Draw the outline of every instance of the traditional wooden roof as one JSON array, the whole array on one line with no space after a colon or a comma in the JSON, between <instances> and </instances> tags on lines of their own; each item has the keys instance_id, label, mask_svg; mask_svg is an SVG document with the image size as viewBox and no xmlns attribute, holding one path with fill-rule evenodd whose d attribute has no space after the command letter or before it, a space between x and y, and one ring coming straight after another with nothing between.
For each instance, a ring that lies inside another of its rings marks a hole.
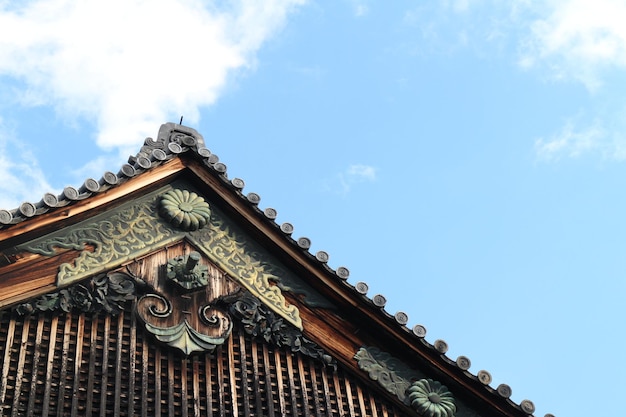
<instances>
[{"instance_id":1,"label":"traditional wooden roof","mask_svg":"<svg viewBox=\"0 0 626 417\"><path fill-rule=\"evenodd\" d=\"M427 417L480 416L531 416L536 407L527 399L518 404L510 401L511 388L503 383L494 389L488 371L471 372L468 357L449 358L445 341L427 342L424 326L407 327L406 313L388 314L384 295L367 296L367 283L349 284L347 268L330 269L326 252L309 253L310 239L292 237L293 225L276 223L276 209L259 209L260 195L243 192L244 180L228 177L226 166L206 148L202 136L192 128L169 123L162 126L156 140L149 138L117 173L107 172L98 180L88 178L80 188L66 187L61 195L47 194L37 203L24 203L14 210L0 210L0 405L18 415L76 414L127 415L351 415L422 415Z\"/></svg>"}]
</instances>

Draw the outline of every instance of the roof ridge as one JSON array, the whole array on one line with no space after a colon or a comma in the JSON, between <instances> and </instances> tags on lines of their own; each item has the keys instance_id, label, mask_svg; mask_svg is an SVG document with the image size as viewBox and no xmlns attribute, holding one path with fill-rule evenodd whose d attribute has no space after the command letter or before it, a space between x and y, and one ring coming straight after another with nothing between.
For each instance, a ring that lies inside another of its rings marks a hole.
<instances>
[{"instance_id":1,"label":"roof ridge","mask_svg":"<svg viewBox=\"0 0 626 417\"><path fill-rule=\"evenodd\" d=\"M396 324L407 334L412 335L415 341L438 355L448 364L458 369L467 380L480 382L489 393L495 397L503 398L511 406L532 417L535 407L532 401L525 399L518 404L510 400L512 390L510 386L503 383L494 388L490 386L492 379L491 374L485 370L478 371L476 375L469 372L471 364L470 358L461 355L454 361L446 355L448 344L443 340L435 340L433 344L426 341L426 328L418 323L411 328L407 327L409 317L405 312L399 311L392 315L385 308L387 300L383 294L377 294L371 297L367 296L369 288L367 283L360 281L353 285L347 282L350 273L348 268L341 266L334 270L328 265L329 254L321 250L314 254L310 252L311 242L308 237L291 238L294 228L292 224L287 222L280 224L276 223L277 211L269 206L263 210L257 208L261 198L257 193L251 192L246 195L242 192L245 185L244 180L237 178L229 179L227 175L227 166L219 161L219 157L206 148L202 135L192 128L179 124L169 122L161 125L156 141L148 136L137 154L128 158L128 162L122 165L117 174L109 171L105 172L99 180L89 178L78 188L66 186L61 194L46 193L38 203L24 202L18 207L11 210L0 209L0 231L31 218L85 199L119 185L144 172L176 157L181 153L192 151L203 159L205 165L217 173L220 179L236 192L238 196L264 216L266 220L278 228L289 241L339 280L346 287L354 292L372 306L379 309L381 313L387 320ZM551 413L544 417L555 417Z\"/></svg>"}]
</instances>

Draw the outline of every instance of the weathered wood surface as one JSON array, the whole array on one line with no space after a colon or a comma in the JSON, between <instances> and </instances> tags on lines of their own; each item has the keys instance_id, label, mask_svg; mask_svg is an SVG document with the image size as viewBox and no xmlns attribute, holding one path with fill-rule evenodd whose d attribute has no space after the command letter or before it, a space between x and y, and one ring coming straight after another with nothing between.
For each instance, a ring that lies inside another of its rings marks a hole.
<instances>
[{"instance_id":1,"label":"weathered wood surface","mask_svg":"<svg viewBox=\"0 0 626 417\"><path fill-rule=\"evenodd\" d=\"M54 317L41 313L23 318L7 310L0 313L0 399L1 415L66 416L76 415L113 416L145 415L200 416L338 416L362 417L376 415L398 416L403 414L367 386L363 386L341 367L336 371L306 356L271 347L235 329L229 340L212 354L197 355L186 358L171 351L163 351L137 324L135 315L125 312L116 317L101 315L63 313Z\"/></svg>"},{"instance_id":2,"label":"weathered wood surface","mask_svg":"<svg viewBox=\"0 0 626 417\"><path fill-rule=\"evenodd\" d=\"M56 276L59 263L70 262L78 255L79 251L67 250L60 250L58 255L54 257L49 257L30 254L25 254L18 262L4 267L0 269L0 309L27 299L56 290Z\"/></svg>"},{"instance_id":3,"label":"weathered wood surface","mask_svg":"<svg viewBox=\"0 0 626 417\"><path fill-rule=\"evenodd\" d=\"M367 383L362 386L342 368L336 370L306 356L270 346L236 329L226 342L213 352L186 357L160 344L145 330L133 307L116 316L99 313L38 312L28 316L19 316L10 310L0 311L0 406L6 415L78 416L82 415L121 416L140 415L201 416L297 416L308 417L339 416L402 415L406 410L395 407ZM368 333L348 324L345 319L328 310L308 308L292 296L287 302L300 305L305 321L305 332L309 338L323 342L323 347L335 357L341 356L350 359ZM190 253L194 248L184 241L137 260L127 266L129 272L142 279L156 291L167 293L163 267L170 258ZM209 267L209 286L172 301L175 310L191 312L201 302L236 292L240 286L205 259L201 261ZM51 265L43 257L38 261L42 274L50 279ZM13 266L12 276L4 282L11 282L27 264ZM348 360L343 364L354 371L356 365ZM70 258L76 255L66 251L58 256ZM189 318L197 326L203 325L198 319Z\"/></svg>"}]
</instances>

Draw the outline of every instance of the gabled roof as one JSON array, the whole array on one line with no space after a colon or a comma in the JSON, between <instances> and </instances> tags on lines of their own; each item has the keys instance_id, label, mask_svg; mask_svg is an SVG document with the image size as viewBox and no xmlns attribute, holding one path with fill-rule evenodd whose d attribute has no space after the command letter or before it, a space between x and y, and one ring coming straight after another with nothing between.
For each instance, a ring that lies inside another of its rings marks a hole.
<instances>
[{"instance_id":1,"label":"gabled roof","mask_svg":"<svg viewBox=\"0 0 626 417\"><path fill-rule=\"evenodd\" d=\"M298 275L305 277L308 284L355 322L365 323L368 334L385 335L377 340L368 336L373 346L354 346L357 340L346 334L341 343L317 342L337 360L374 377L365 362L378 360L376 356L385 345L382 357L391 358L391 362L383 360L378 364L395 376L393 363L407 363L428 375L434 375L453 390L463 392L463 400L484 411L485 415L504 416L531 416L535 409L532 401L524 400L519 405L510 400L511 388L504 384L492 388L490 374L486 371L470 372L470 360L464 356L448 358L446 341L438 340L431 343L425 339L426 330L422 325L407 328L408 316L401 311L391 315L385 310L386 298L382 295L368 296L368 285L362 281L353 285L348 282L349 270L343 267L333 269L328 266L328 254L322 251L312 254L309 250L311 243L307 237L292 237L293 227L290 223L276 224L276 210L272 208L259 209L260 196L254 192L244 194L244 180L237 178L228 178L226 165L207 149L201 135L193 129L170 122L161 126L156 140L148 138L138 153L130 158L117 173L107 172L99 180L88 179L78 188L66 187L61 195L46 193L38 203L25 202L13 210L0 210L0 269L29 262L20 252L20 245L34 241L61 228L73 225L106 212L113 205L133 200L183 176L191 180L200 191L211 194L225 213L245 225L262 246L276 254L277 259ZM53 277L43 277L38 281L25 286L17 276L4 280L0 277L0 310L74 282L53 281ZM340 334L339 322L332 322L332 316L318 316L313 307L305 313L304 333L309 337L321 334L324 320ZM396 399L389 387L381 386L381 391ZM351 331L357 333L361 329L355 326ZM299 296L292 296L291 302L297 301ZM292 323L298 327L298 321L293 318Z\"/></svg>"}]
</instances>

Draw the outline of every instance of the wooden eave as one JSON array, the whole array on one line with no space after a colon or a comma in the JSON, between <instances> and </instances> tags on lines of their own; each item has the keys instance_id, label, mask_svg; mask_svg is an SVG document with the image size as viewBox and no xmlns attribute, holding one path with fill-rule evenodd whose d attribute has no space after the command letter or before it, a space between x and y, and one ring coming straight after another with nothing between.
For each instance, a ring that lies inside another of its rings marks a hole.
<instances>
[{"instance_id":1,"label":"wooden eave","mask_svg":"<svg viewBox=\"0 0 626 417\"><path fill-rule=\"evenodd\" d=\"M199 145L190 151L174 155L170 159L163 161L118 185L67 206L53 209L0 230L0 257L4 258L4 264L0 263L0 309L30 298L55 290L56 286L53 273L32 281L32 272L6 282L2 276L9 272L28 271L28 265L41 260L39 255L14 253L10 250L22 243L80 222L156 189L176 179L183 178L192 183L256 240L299 276L336 306L336 311L310 308L303 304L294 296L289 296L288 301L298 305L304 325L304 334L316 342L340 363L362 376L364 382L381 390L382 394L393 400L398 400L378 387L358 367L353 357L360 346L380 340L380 334L385 334L385 348L389 353L411 366L434 376L447 385L462 399L485 415L529 417L529 413L491 387L480 382L476 376L461 368L452 360L398 321L366 296L357 292L354 286L303 247L260 209L226 176L225 169L215 169L215 162L209 163L207 158L198 152ZM61 251L57 260L72 256ZM356 327L350 323L361 323Z\"/></svg>"}]
</instances>

